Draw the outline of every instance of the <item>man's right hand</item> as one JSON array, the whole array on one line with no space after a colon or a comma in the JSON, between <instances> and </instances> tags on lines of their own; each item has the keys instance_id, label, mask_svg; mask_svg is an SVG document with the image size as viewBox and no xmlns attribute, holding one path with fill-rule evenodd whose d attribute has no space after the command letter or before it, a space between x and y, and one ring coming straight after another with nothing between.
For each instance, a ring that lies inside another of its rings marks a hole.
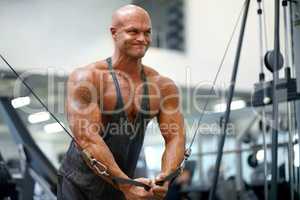
<instances>
[{"instance_id":1,"label":"man's right hand","mask_svg":"<svg viewBox=\"0 0 300 200\"><path fill-rule=\"evenodd\" d=\"M125 185L121 187L120 188L121 192L122 191L126 198L126 200L148 200L153 199L153 193L151 188L149 191L146 191L143 187L132 185ZM152 181L151 179L143 178L138 178L133 180L138 181L148 185L151 186Z\"/></svg>"}]
</instances>

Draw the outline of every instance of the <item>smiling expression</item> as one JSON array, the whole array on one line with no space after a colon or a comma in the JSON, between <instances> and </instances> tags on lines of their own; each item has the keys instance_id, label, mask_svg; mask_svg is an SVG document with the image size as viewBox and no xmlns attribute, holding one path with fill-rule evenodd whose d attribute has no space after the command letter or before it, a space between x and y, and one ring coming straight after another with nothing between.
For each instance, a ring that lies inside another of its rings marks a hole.
<instances>
[{"instance_id":1,"label":"smiling expression","mask_svg":"<svg viewBox=\"0 0 300 200\"><path fill-rule=\"evenodd\" d=\"M151 43L151 21L149 16L147 12L143 10L133 8L129 8L121 11L113 16L113 21L111 29L111 33L114 41L115 47L121 53L133 58L142 58L145 54L147 50Z\"/></svg>"}]
</instances>

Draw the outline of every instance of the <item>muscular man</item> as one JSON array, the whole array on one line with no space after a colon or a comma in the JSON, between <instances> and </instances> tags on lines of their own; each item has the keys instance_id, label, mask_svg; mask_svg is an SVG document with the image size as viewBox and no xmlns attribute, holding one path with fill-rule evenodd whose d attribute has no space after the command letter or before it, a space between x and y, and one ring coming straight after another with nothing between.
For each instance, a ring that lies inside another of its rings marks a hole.
<instances>
[{"instance_id":1,"label":"muscular man","mask_svg":"<svg viewBox=\"0 0 300 200\"><path fill-rule=\"evenodd\" d=\"M138 6L128 5L117 10L113 15L110 31L114 42L114 51L112 57L75 70L70 76L68 81L67 110L69 124L77 142L72 141L59 172L58 199L68 199L72 200L81 199L110 199L114 200L129 199L163 199L167 191L169 182L165 182L163 186L155 185L156 181L161 180L179 167L184 157L185 138L183 118L179 108L179 96L177 88L172 80L161 75L153 69L142 64L142 59L151 43L151 21L147 12ZM154 180L139 178L134 180L148 184L151 188L148 192L142 187L129 184L115 184L109 177L133 178L140 151L143 143L145 130L149 121L156 117L159 124L161 133L165 141L165 150L162 157L161 172ZM80 149L88 151L94 158L107 167L108 176L99 175L81 158Z\"/></svg>"}]
</instances>

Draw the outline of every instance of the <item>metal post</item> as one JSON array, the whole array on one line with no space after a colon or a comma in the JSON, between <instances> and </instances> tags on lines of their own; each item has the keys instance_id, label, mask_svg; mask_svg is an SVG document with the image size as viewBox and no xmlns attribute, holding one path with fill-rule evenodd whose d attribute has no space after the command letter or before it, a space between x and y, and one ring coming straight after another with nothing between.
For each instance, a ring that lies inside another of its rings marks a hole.
<instances>
[{"instance_id":1,"label":"metal post","mask_svg":"<svg viewBox=\"0 0 300 200\"><path fill-rule=\"evenodd\" d=\"M265 39L262 33L267 31L263 29L263 24L265 25L264 11L263 7L262 0L257 0L258 6L258 10L257 10L259 26L258 27L259 35L259 39L260 49L259 47L260 53L260 68L259 81L263 84L265 83L264 64L264 56L266 52L267 46L266 48L267 41L266 32L265 35ZM264 198L268 200L268 179L267 181L268 172L267 151L266 136L267 138L266 123L265 106L263 106L261 112L261 120L263 125L262 128L263 147L264 151L264 159L263 163L264 167ZM265 93L265 90L263 90L264 92ZM264 95L265 98L265 94Z\"/></svg>"},{"instance_id":2,"label":"metal post","mask_svg":"<svg viewBox=\"0 0 300 200\"><path fill-rule=\"evenodd\" d=\"M289 157L288 168L289 176L290 190L291 200L294 200L294 189L295 185L294 166L294 158L293 137L294 133L293 118L293 102L287 102L287 121L289 126L288 135L288 145L288 159ZM285 57L286 77L287 79L291 76L290 71L292 62L291 51L291 36L290 21L289 4L287 0L283 0L282 2L283 10L284 21L285 51ZM292 74L294 74L293 71Z\"/></svg>"},{"instance_id":3,"label":"metal post","mask_svg":"<svg viewBox=\"0 0 300 200\"><path fill-rule=\"evenodd\" d=\"M229 121L230 113L230 109L235 87L236 79L239 63L240 56L242 47L245 29L248 13L250 2L250 0L246 0L246 4L243 16L241 28L236 55L230 84L228 99L225 115L223 128L222 130L223 134L220 141L218 148L218 153L215 167L215 171L212 188L211 187L209 198L210 200L214 200L216 191L219 174L220 166L221 166L222 154L223 149L225 141L227 129L227 125Z\"/></svg>"},{"instance_id":4,"label":"metal post","mask_svg":"<svg viewBox=\"0 0 300 200\"><path fill-rule=\"evenodd\" d=\"M275 58L273 74L273 89L272 106L273 110L272 117L272 167L271 171L272 175L271 186L271 195L270 193L271 200L277 200L278 188L277 180L278 180L277 172L278 154L278 130L279 126L278 111L278 106L277 89L277 85L279 78L279 73L278 71L279 67L280 45L280 36L279 32L280 24L280 4L279 0L275 0L275 15L274 42L274 50Z\"/></svg>"},{"instance_id":5,"label":"metal post","mask_svg":"<svg viewBox=\"0 0 300 200\"><path fill-rule=\"evenodd\" d=\"M300 53L300 0L294 0L296 1L290 4L291 22L292 26L291 28L292 42L291 46L292 52L292 60L295 72L295 76L297 80L297 92L300 92L300 57L294 55L299 55ZM296 121L296 131L298 135L298 140L299 142L300 136L300 101L296 101L295 103ZM300 172L298 166L297 171L297 181L298 185L297 189L298 193L298 198L300 198L300 189L299 176ZM298 142L298 148L299 157L298 158L300 162L300 146Z\"/></svg>"}]
</instances>

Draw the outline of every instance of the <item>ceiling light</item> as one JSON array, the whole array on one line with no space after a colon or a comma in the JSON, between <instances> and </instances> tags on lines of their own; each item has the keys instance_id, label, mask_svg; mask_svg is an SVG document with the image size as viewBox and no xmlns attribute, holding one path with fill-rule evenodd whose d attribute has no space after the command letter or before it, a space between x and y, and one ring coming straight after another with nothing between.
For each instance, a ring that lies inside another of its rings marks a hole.
<instances>
[{"instance_id":1,"label":"ceiling light","mask_svg":"<svg viewBox=\"0 0 300 200\"><path fill-rule=\"evenodd\" d=\"M12 100L11 101L12 106L15 108L19 108L30 104L30 97L26 96L27 97L19 97Z\"/></svg>"},{"instance_id":2,"label":"ceiling light","mask_svg":"<svg viewBox=\"0 0 300 200\"><path fill-rule=\"evenodd\" d=\"M241 109L245 107L246 107L246 102L243 100L235 100L237 101L232 101L231 104L231 110ZM227 103L223 103L219 104L216 104L214 107L214 111L217 112L222 112L226 111Z\"/></svg>"},{"instance_id":3,"label":"ceiling light","mask_svg":"<svg viewBox=\"0 0 300 200\"><path fill-rule=\"evenodd\" d=\"M50 118L50 116L48 112L38 112L40 113L35 113L28 116L28 121L33 124L36 123L37 123L49 120Z\"/></svg>"},{"instance_id":4,"label":"ceiling light","mask_svg":"<svg viewBox=\"0 0 300 200\"><path fill-rule=\"evenodd\" d=\"M54 123L48 124L44 126L44 131L47 133L55 133L63 131L63 129L60 124L56 122L57 123Z\"/></svg>"}]
</instances>

